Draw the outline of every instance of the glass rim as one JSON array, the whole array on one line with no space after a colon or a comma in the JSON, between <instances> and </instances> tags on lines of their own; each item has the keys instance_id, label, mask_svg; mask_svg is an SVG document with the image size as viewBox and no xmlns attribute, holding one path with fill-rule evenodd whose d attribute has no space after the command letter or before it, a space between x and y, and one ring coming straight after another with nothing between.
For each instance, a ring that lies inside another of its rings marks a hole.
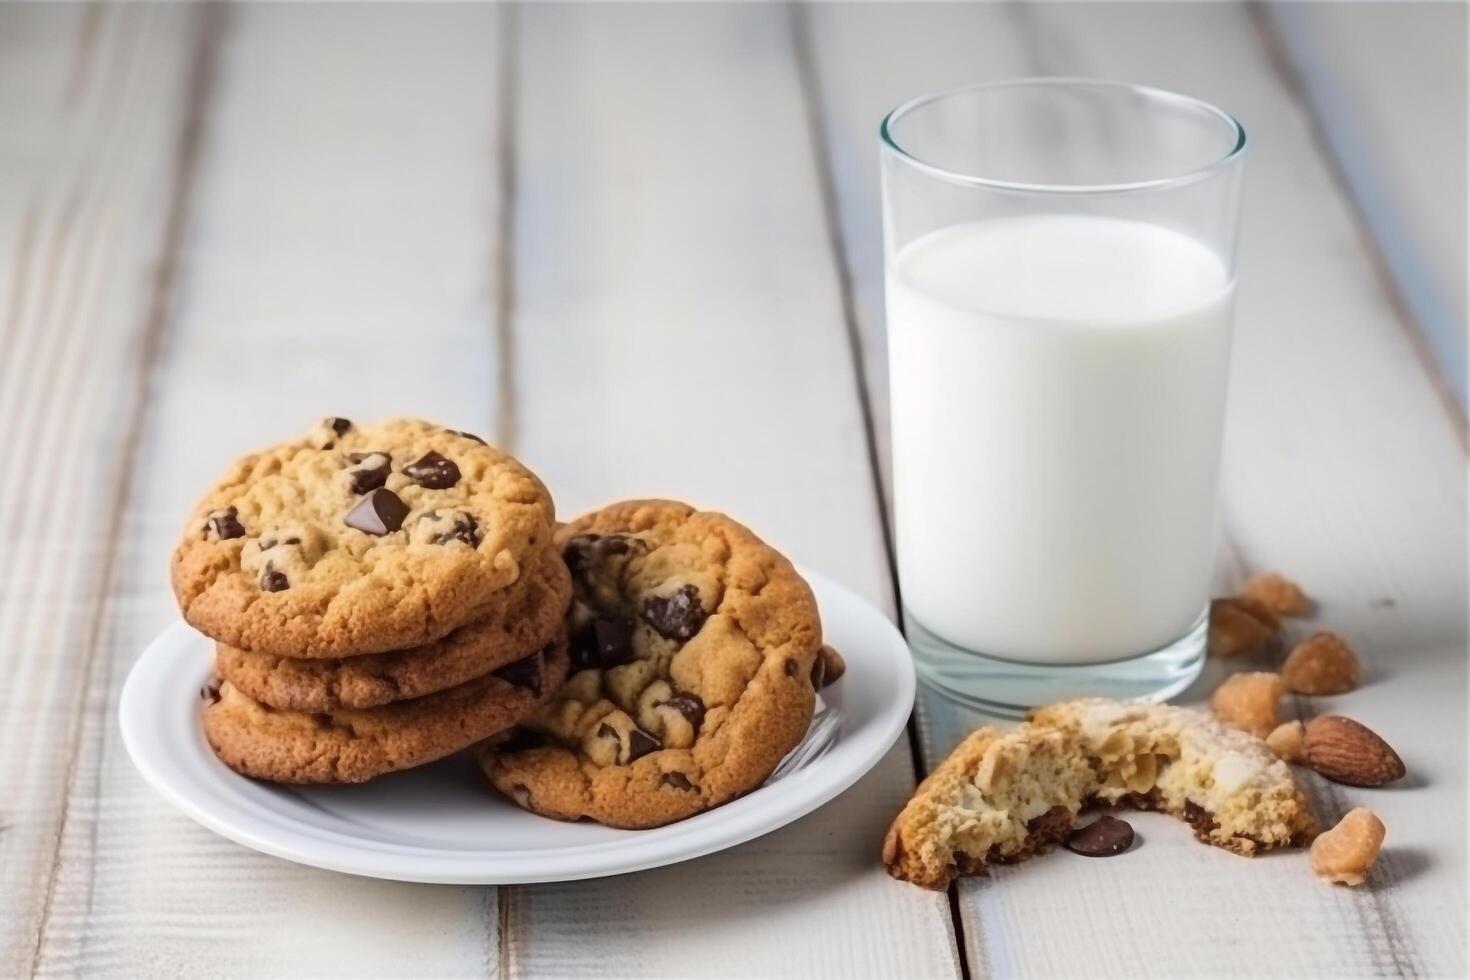
<instances>
[{"instance_id":1,"label":"glass rim","mask_svg":"<svg viewBox=\"0 0 1470 980\"><path fill-rule=\"evenodd\" d=\"M1247 145L1246 129L1235 117L1209 102L1165 89L1127 82L1078 76L1027 76L995 81L972 83L917 96L902 103L885 115L880 123L879 132L882 148L929 175L953 183L996 190L1041 194L1093 194L1159 190L1193 183L1230 166L1244 156ZM970 92L1021 87L1062 87L1124 90L1162 103L1201 110L1223 123L1235 134L1234 144L1226 153L1204 165L1180 174L1134 181L1098 184L1035 183L986 177L954 170L931 163L915 155L900 144L893 134L893 127L900 119L914 111L936 102Z\"/></svg>"}]
</instances>

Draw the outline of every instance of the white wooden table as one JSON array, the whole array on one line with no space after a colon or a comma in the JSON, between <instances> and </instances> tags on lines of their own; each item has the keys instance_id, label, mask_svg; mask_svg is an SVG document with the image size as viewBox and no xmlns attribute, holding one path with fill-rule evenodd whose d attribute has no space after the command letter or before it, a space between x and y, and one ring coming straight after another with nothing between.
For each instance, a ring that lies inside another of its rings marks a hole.
<instances>
[{"instance_id":1,"label":"white wooden table","mask_svg":"<svg viewBox=\"0 0 1470 980\"><path fill-rule=\"evenodd\" d=\"M1465 6L1276 6L1078 6L237 6L7 6L0 9L0 427L7 443L0 492L0 975L990 976L1459 975L1466 962ZM1279 567L1303 581L1369 662L1370 686L1338 701L1397 745L1413 774L1406 787L1367 792L1312 782L1324 818L1365 802L1385 817L1390 843L1368 890L1319 885L1299 854L1248 861L1195 844L1176 822L1140 814L1144 846L1124 861L1083 862L1059 854L933 895L888 879L876 860L882 829L913 784L978 719L922 694L910 736L852 791L789 828L725 853L659 871L588 883L497 888L430 887L351 879L260 856L198 828L146 788L122 751L114 716L121 680L144 643L174 616L164 567L180 515L206 481L243 448L293 433L320 415L426 414L495 436L544 476L566 515L620 495L669 494L735 513L792 554L895 611L886 502L886 420L875 123L905 96L963 81L1032 73L1105 74L1180 89L1229 107L1252 133L1225 491L1228 532L1222 588L1252 568Z\"/></svg>"}]
</instances>

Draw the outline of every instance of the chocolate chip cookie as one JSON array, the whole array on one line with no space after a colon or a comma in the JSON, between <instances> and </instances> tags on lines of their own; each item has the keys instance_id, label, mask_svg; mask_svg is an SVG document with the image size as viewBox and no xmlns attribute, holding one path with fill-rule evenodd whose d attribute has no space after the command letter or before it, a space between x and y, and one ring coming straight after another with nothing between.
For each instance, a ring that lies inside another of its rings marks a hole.
<instances>
[{"instance_id":1,"label":"chocolate chip cookie","mask_svg":"<svg viewBox=\"0 0 1470 980\"><path fill-rule=\"evenodd\" d=\"M557 695L526 724L517 738L483 749L481 763L493 785L528 810L560 819L590 818L612 826L636 828L664 825L718 805L758 787L807 731L813 713L817 665L832 662L821 656L821 629L813 593L787 560L731 518L667 501L630 501L609 506L560 528L555 536L572 573L574 594L569 620L572 674Z\"/></svg>"},{"instance_id":2,"label":"chocolate chip cookie","mask_svg":"<svg viewBox=\"0 0 1470 980\"><path fill-rule=\"evenodd\" d=\"M1190 824L1199 840L1248 856L1274 847L1301 846L1314 835L1315 818L1289 767L1258 738L1225 726L1206 713L1168 705L1149 705L1105 699L1080 699L1035 709L1030 721L1006 732L985 726L967 736L921 784L890 826L883 845L883 859L891 876L940 891L959 875L985 874L991 864L1023 861L1067 838L1081 809L1091 804L1126 805L1173 814Z\"/></svg>"},{"instance_id":3,"label":"chocolate chip cookie","mask_svg":"<svg viewBox=\"0 0 1470 980\"><path fill-rule=\"evenodd\" d=\"M345 709L329 713L278 711L255 700L227 681L204 691L203 729L217 756L232 769L248 776L284 783L359 783L383 774L432 762L513 726L535 710L564 679L568 662L563 638L544 651L519 660L477 680L419 698L368 709Z\"/></svg>"},{"instance_id":4,"label":"chocolate chip cookie","mask_svg":"<svg viewBox=\"0 0 1470 980\"><path fill-rule=\"evenodd\" d=\"M330 417L305 437L242 458L209 491L190 516L172 560L171 579L186 621L222 643L260 653L294 657L337 657L404 649L432 642L485 615L499 592L517 581L529 559L546 547L554 520L552 500L541 482L518 462L474 436L418 420L395 420L368 426Z\"/></svg>"},{"instance_id":5,"label":"chocolate chip cookie","mask_svg":"<svg viewBox=\"0 0 1470 980\"><path fill-rule=\"evenodd\" d=\"M311 712L329 712L344 708L368 708L430 694L472 680L546 646L561 632L571 595L571 580L557 549L548 547L521 578L502 593L505 600L487 617L460 628L434 643L404 651L364 655L336 660L289 658L238 649L224 644L217 645L216 673L247 695L273 708Z\"/></svg>"}]
</instances>

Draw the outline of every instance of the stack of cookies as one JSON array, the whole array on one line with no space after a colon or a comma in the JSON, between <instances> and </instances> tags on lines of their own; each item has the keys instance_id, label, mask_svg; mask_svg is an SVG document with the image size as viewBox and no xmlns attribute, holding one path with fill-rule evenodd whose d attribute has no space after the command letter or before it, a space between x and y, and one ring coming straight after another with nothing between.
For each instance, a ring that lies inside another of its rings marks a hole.
<instances>
[{"instance_id":1,"label":"stack of cookies","mask_svg":"<svg viewBox=\"0 0 1470 980\"><path fill-rule=\"evenodd\" d=\"M197 506L172 559L172 582L186 621L215 640L218 682L205 690L204 731L216 754L235 771L259 778L292 783L353 783L433 761L508 730L532 716L560 688L569 668L565 622L573 588L553 538L554 510L546 487L519 462L472 435L411 419L368 426L330 417L305 437L246 457L235 464Z\"/></svg>"},{"instance_id":2,"label":"stack of cookies","mask_svg":"<svg viewBox=\"0 0 1470 980\"><path fill-rule=\"evenodd\" d=\"M842 659L824 644L815 598L788 560L732 519L669 500L619 502L558 528L546 487L517 461L474 436L422 421L396 420L366 427L330 417L305 437L243 458L199 503L173 556L172 581L186 621L214 640L217 681L204 689L204 734L223 763L247 776L288 783L354 783L433 761L474 745L489 783L524 809L547 816L633 828L657 826L691 816L758 788L808 733L820 688L843 673Z\"/></svg>"}]
</instances>

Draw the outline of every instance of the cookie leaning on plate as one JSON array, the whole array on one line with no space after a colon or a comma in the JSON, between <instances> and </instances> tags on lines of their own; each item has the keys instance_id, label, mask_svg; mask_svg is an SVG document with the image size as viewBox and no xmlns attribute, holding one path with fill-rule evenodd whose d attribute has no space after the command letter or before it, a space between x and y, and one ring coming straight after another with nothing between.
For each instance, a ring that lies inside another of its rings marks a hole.
<instances>
[{"instance_id":1,"label":"cookie leaning on plate","mask_svg":"<svg viewBox=\"0 0 1470 980\"><path fill-rule=\"evenodd\" d=\"M498 592L516 582L529 558L546 546L555 519L551 499L541 482L514 459L474 437L419 420L395 420L368 426L333 417L303 438L242 458L194 508L173 557L170 577L186 621L218 641L255 652L294 657L337 657L404 649L432 642L485 614Z\"/></svg>"},{"instance_id":2,"label":"cookie leaning on plate","mask_svg":"<svg viewBox=\"0 0 1470 980\"><path fill-rule=\"evenodd\" d=\"M546 646L560 634L571 596L571 581L563 561L554 547L548 547L515 584L502 592L504 600L488 617L459 628L438 641L408 650L355 656L335 660L291 658L243 650L224 644L217 644L216 672L249 697L275 708L312 712L329 712L344 708L368 708L429 694L466 682L508 664Z\"/></svg>"},{"instance_id":3,"label":"cookie leaning on plate","mask_svg":"<svg viewBox=\"0 0 1470 980\"><path fill-rule=\"evenodd\" d=\"M481 763L493 785L529 811L561 819L589 818L620 828L654 827L687 817L757 788L807 732L814 709L814 669L820 661L821 627L812 591L787 560L734 520L669 501L628 501L584 516L556 532L575 584L571 614L572 676L549 704L523 725L524 735L483 749Z\"/></svg>"},{"instance_id":4,"label":"cookie leaning on plate","mask_svg":"<svg viewBox=\"0 0 1470 980\"><path fill-rule=\"evenodd\" d=\"M226 680L216 689L205 689L204 734L217 755L227 766L244 775L284 783L360 783L381 775L435 761L507 729L534 711L565 678L567 663L565 640L560 638L547 649L470 682L426 696L367 709L345 709L327 714L275 710L254 700Z\"/></svg>"}]
</instances>

